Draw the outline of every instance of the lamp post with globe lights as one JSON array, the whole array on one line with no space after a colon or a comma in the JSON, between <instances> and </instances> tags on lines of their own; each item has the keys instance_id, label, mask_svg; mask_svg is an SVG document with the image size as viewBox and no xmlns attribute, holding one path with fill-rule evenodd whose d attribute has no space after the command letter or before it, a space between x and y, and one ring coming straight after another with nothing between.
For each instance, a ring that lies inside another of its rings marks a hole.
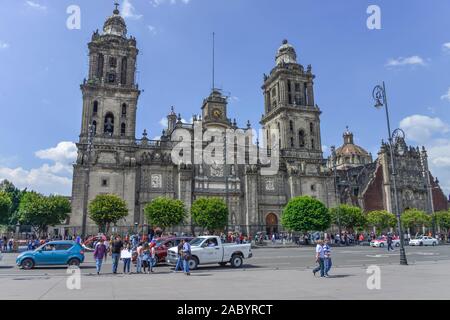
<instances>
[{"instance_id":1,"label":"lamp post with globe lights","mask_svg":"<svg viewBox=\"0 0 450 320\"><path fill-rule=\"evenodd\" d=\"M395 212L397 219L397 224L400 241L400 265L408 265L407 261L406 254L404 246L404 242L401 221L398 199L396 181L396 176L397 174L395 165L394 154L394 147L393 140L396 139L398 140L399 136L403 134L404 139L404 133L399 128L393 132L391 131L389 113L387 98L386 93L385 83L383 81L382 85L378 85L374 88L373 93L373 97L376 103L374 108L380 109L384 107L386 112L387 127L388 131L390 157L392 170L391 174L393 187Z\"/></svg>"}]
</instances>

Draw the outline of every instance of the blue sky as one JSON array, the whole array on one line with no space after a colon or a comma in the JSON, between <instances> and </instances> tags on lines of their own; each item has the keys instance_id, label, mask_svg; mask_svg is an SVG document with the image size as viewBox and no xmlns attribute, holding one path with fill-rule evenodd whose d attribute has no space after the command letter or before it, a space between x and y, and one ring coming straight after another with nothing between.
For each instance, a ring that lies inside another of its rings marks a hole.
<instances>
[{"instance_id":1,"label":"blue sky","mask_svg":"<svg viewBox=\"0 0 450 320\"><path fill-rule=\"evenodd\" d=\"M186 120L199 111L203 98L209 94L211 85L211 33L216 32L216 84L230 95L229 118L236 118L242 127L249 119L255 127L263 113L262 74L269 73L274 64L275 53L284 37L296 47L299 62L305 66L311 64L316 75L315 88L316 102L323 111L321 120L322 144L327 147L342 144L342 134L347 124L354 133L356 142L375 155L381 140L387 136L384 112L374 109L371 94L374 85L383 80L387 86L393 127L402 127L406 132L409 144L424 145L429 149L431 170L440 180L446 192L450 192L450 21L450 1L427 1L404 0L393 1L379 0L156 0L119 0L130 34L137 38L140 51L138 82L143 92L139 100L137 138L146 127L151 137L159 136L162 129L160 122L173 104ZM111 15L114 1L106 0L0 0L0 179L8 178L21 187L27 186L45 193L71 194L71 164L77 155L73 143L77 141L80 129L82 100L79 86L87 74L87 45L94 30L101 29L107 16ZM381 8L381 30L368 30L366 8L373 3ZM66 26L68 5L78 5L81 10L81 30L69 30Z\"/></svg>"}]
</instances>

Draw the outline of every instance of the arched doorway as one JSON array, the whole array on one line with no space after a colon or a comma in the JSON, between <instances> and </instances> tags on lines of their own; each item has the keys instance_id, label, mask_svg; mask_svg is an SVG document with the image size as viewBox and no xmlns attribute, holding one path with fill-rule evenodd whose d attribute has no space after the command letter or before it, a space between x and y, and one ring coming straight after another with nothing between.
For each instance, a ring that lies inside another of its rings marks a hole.
<instances>
[{"instance_id":1,"label":"arched doorway","mask_svg":"<svg viewBox=\"0 0 450 320\"><path fill-rule=\"evenodd\" d=\"M269 213L266 217L266 230L267 234L279 233L278 232L278 217L273 213Z\"/></svg>"}]
</instances>

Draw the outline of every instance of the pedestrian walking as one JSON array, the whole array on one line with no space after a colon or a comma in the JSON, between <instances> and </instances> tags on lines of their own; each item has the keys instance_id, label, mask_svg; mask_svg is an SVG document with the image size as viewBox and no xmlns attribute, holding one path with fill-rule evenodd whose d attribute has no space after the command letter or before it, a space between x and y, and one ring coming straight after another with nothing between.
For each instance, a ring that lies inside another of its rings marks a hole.
<instances>
[{"instance_id":1,"label":"pedestrian walking","mask_svg":"<svg viewBox=\"0 0 450 320\"><path fill-rule=\"evenodd\" d=\"M117 270L119 262L121 251L123 247L123 243L120 236L117 236L111 245L111 249L112 263L112 270L113 274L117 274Z\"/></svg>"},{"instance_id":2,"label":"pedestrian walking","mask_svg":"<svg viewBox=\"0 0 450 320\"><path fill-rule=\"evenodd\" d=\"M142 259L143 263L143 269L144 273L150 273L150 269L149 271L151 260L151 254L150 250L149 245L148 243L145 243L143 247L143 255Z\"/></svg>"},{"instance_id":3,"label":"pedestrian walking","mask_svg":"<svg viewBox=\"0 0 450 320\"><path fill-rule=\"evenodd\" d=\"M104 260L106 263L107 259L107 255L109 254L110 250L110 243L109 239L105 237L106 240L104 240L104 246L105 244L107 254L105 256Z\"/></svg>"},{"instance_id":4,"label":"pedestrian walking","mask_svg":"<svg viewBox=\"0 0 450 320\"><path fill-rule=\"evenodd\" d=\"M182 257L183 244L181 240L177 247L177 259L175 268L174 272L183 271L183 255Z\"/></svg>"},{"instance_id":5,"label":"pedestrian walking","mask_svg":"<svg viewBox=\"0 0 450 320\"><path fill-rule=\"evenodd\" d=\"M387 245L388 253L390 250L394 251L394 249L392 245L393 243L393 239L391 234L389 233L387 237Z\"/></svg>"},{"instance_id":6,"label":"pedestrian walking","mask_svg":"<svg viewBox=\"0 0 450 320\"><path fill-rule=\"evenodd\" d=\"M97 274L98 276L100 274L103 261L107 254L106 247L104 244L104 243L103 239L100 239L99 244L95 247L94 254L94 258L96 262L96 266Z\"/></svg>"},{"instance_id":7,"label":"pedestrian walking","mask_svg":"<svg viewBox=\"0 0 450 320\"><path fill-rule=\"evenodd\" d=\"M153 270L156 265L156 243L152 242L150 245L150 259L149 268L151 273L153 273L155 271Z\"/></svg>"},{"instance_id":8,"label":"pedestrian walking","mask_svg":"<svg viewBox=\"0 0 450 320\"><path fill-rule=\"evenodd\" d=\"M330 247L328 239L327 238L324 242L323 251L324 249L324 269L325 277L329 277L329 272L332 266L331 253L331 247Z\"/></svg>"},{"instance_id":9,"label":"pedestrian walking","mask_svg":"<svg viewBox=\"0 0 450 320\"><path fill-rule=\"evenodd\" d=\"M137 248L136 251L137 255L136 260L136 272L138 273L142 273L143 259L143 245L144 244L140 243Z\"/></svg>"},{"instance_id":10,"label":"pedestrian walking","mask_svg":"<svg viewBox=\"0 0 450 320\"><path fill-rule=\"evenodd\" d=\"M124 264L123 271L124 274L129 273L130 273L131 261L132 256L132 252L130 243L127 243L125 248L121 251L121 258Z\"/></svg>"},{"instance_id":11,"label":"pedestrian walking","mask_svg":"<svg viewBox=\"0 0 450 320\"><path fill-rule=\"evenodd\" d=\"M313 271L314 277L319 270L320 272L320 277L324 277L325 275L324 257L324 253L323 244L324 244L322 240L318 240L317 243L315 252L316 252L315 258L318 265L317 267L313 269Z\"/></svg>"},{"instance_id":12,"label":"pedestrian walking","mask_svg":"<svg viewBox=\"0 0 450 320\"><path fill-rule=\"evenodd\" d=\"M14 239L15 238L11 237L8 242L9 250L11 253L13 250L14 243Z\"/></svg>"},{"instance_id":13,"label":"pedestrian walking","mask_svg":"<svg viewBox=\"0 0 450 320\"><path fill-rule=\"evenodd\" d=\"M191 255L191 246L189 242L184 239L182 240L183 244L183 250L182 248L183 259L184 271L187 276L190 276L189 262Z\"/></svg>"},{"instance_id":14,"label":"pedestrian walking","mask_svg":"<svg viewBox=\"0 0 450 320\"><path fill-rule=\"evenodd\" d=\"M7 249L7 241L8 243L7 238L5 235L3 238L3 251L5 251L6 253Z\"/></svg>"}]
</instances>

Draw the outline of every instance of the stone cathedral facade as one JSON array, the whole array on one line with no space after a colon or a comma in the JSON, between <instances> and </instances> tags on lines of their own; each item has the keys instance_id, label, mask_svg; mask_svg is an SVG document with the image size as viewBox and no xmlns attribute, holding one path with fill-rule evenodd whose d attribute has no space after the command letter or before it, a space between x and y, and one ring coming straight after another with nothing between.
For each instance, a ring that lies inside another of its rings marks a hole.
<instances>
[{"instance_id":1,"label":"stone cathedral facade","mask_svg":"<svg viewBox=\"0 0 450 320\"><path fill-rule=\"evenodd\" d=\"M322 148L320 118L321 112L314 99L314 77L311 66L305 68L298 63L295 49L285 40L277 51L274 68L264 78L262 89L264 96L263 116L260 123L265 134L264 140L270 145L274 142L270 129L279 130L278 144L280 148L279 169L275 175L261 175L261 163L251 164L206 165L200 164L176 165L170 157L175 144L172 138L178 129L186 129L193 137L195 124L201 123L203 129L239 129L235 120L231 120L227 112L227 99L219 90L213 89L201 106L201 114L193 119L194 123L182 123L181 117L172 110L168 115L168 124L159 141L149 140L145 131L140 139L136 138L136 116L140 91L135 79L138 51L136 38L128 37L126 23L117 9L106 21L102 32L94 32L89 46L89 72L81 87L83 99L81 131L78 144L78 158L74 166L72 200L72 211L68 225L74 227L95 225L87 216L87 204L99 194L116 194L126 201L129 211L128 217L118 225L127 226L142 225L146 223L143 212L144 207L153 199L160 196L181 199L188 210L197 197L222 197L227 203L230 211L229 224L231 229L253 234L257 231L279 232L282 207L294 196L309 195L318 199L329 207L335 206L339 197L336 192L334 176L323 156ZM243 130L251 129L252 124L248 123ZM380 206L386 207L381 201Z\"/></svg>"}]
</instances>

